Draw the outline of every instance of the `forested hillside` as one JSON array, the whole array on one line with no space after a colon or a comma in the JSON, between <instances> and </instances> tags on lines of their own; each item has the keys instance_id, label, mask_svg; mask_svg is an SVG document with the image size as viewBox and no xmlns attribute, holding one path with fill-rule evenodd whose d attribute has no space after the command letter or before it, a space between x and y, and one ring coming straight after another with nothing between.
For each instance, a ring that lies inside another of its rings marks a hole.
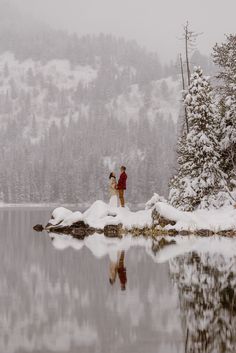
<instances>
[{"instance_id":1,"label":"forested hillside","mask_svg":"<svg viewBox=\"0 0 236 353\"><path fill-rule=\"evenodd\" d=\"M127 41L107 35L81 37L54 30L47 26L25 17L12 7L0 5L0 162L0 199L4 202L89 202L99 198L106 199L107 195L108 174L112 169L118 174L120 164L126 164L128 173L128 200L134 203L143 202L156 191L167 196L169 180L173 173L175 166L176 123L179 117L181 88L176 65L161 65L157 55L146 51L133 41ZM194 64L197 60L211 72L212 68L207 59L196 52L192 59Z\"/></svg>"},{"instance_id":2,"label":"forested hillside","mask_svg":"<svg viewBox=\"0 0 236 353\"><path fill-rule=\"evenodd\" d=\"M72 69L69 61L55 60L44 64L38 61L28 60L21 63L14 58L12 54L3 54L0 58L0 77L1 169L1 197L4 202L48 202L52 201L81 202L103 197L107 187L107 177L110 170L117 169L121 163L127 164L129 175L129 198L136 202L144 200L158 187L165 193L171 170L174 164L175 125L173 119L177 118L178 112L173 110L178 106L177 83L164 80L142 84L128 85L121 95L113 92L108 100L108 95L114 80L108 80L102 91L100 84L105 78L100 81L100 66L79 65ZM157 90L159 94L158 100L154 95ZM136 107L132 114L132 106ZM174 111L175 116L170 115Z\"/></svg>"}]
</instances>

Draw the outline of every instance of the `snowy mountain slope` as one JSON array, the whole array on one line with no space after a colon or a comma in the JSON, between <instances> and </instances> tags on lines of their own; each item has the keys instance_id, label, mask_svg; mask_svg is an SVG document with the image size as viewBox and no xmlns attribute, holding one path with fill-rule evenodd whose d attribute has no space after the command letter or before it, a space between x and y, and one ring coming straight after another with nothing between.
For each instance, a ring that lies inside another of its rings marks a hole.
<instances>
[{"instance_id":1,"label":"snowy mountain slope","mask_svg":"<svg viewBox=\"0 0 236 353\"><path fill-rule=\"evenodd\" d=\"M17 81L15 82L21 83L22 87L20 88L29 88L30 84L29 82L24 84L23 76L28 70L32 70L37 82L37 75L41 73L49 80L52 80L58 87L62 89L71 88L75 88L79 82L85 86L94 80L97 76L97 71L88 65L80 66L82 65L77 65L72 68L72 66L68 60L50 60L44 64L39 61L35 61L30 59L24 61L20 61L16 59L13 53L7 52L0 55L0 72L5 73L4 71L7 64L8 73L7 77L1 76L1 92L7 89L10 80L13 79Z\"/></svg>"},{"instance_id":2,"label":"snowy mountain slope","mask_svg":"<svg viewBox=\"0 0 236 353\"><path fill-rule=\"evenodd\" d=\"M9 115L11 120L16 121L20 124L22 135L26 138L30 138L31 143L36 142L44 135L45 130L48 130L53 123L57 125L61 123L63 117L64 123L68 122L68 117L78 114L73 97L79 84L85 88L95 80L97 76L97 71L88 65L71 67L69 61L65 60L52 60L44 64L30 59L21 62L16 59L12 53L5 53L0 56L0 99L1 103L0 116L0 123L4 128L9 122ZM88 111L82 103L79 108L83 112ZM35 126L33 125L37 123L37 132Z\"/></svg>"},{"instance_id":3,"label":"snowy mountain slope","mask_svg":"<svg viewBox=\"0 0 236 353\"><path fill-rule=\"evenodd\" d=\"M0 112L0 122L2 125L6 121L8 113L11 113L11 118L19 120L21 117L27 120L24 132L27 136L30 131L31 124L34 118L38 124L38 132L50 127L53 122L58 124L58 119L68 123L69 116L77 120L78 114L89 116L92 102L90 97L85 98L86 90L96 83L99 67L96 69L88 65L80 66L82 65L72 66L68 60L52 60L45 63L29 59L21 62L16 59L12 53L8 52L0 55L0 98L3 106ZM124 122L128 122L130 119L137 120L145 116L152 121L161 116L166 119L171 118L176 122L179 114L179 107L180 89L178 81L174 81L170 78L154 81L144 87L137 84L131 85L128 91L112 99L106 106L107 113Z\"/></svg>"},{"instance_id":4,"label":"snowy mountain slope","mask_svg":"<svg viewBox=\"0 0 236 353\"><path fill-rule=\"evenodd\" d=\"M109 104L108 103L108 108L113 115L122 121L136 120L139 119L143 112L151 122L160 117L166 119L172 118L176 124L179 115L181 94L181 89L179 81L175 81L170 77L164 79L153 81L143 89L138 85L132 85L127 93L120 95Z\"/></svg>"},{"instance_id":5,"label":"snowy mountain slope","mask_svg":"<svg viewBox=\"0 0 236 353\"><path fill-rule=\"evenodd\" d=\"M106 59L97 57L92 63L89 58L78 64L69 60L46 60L30 59L20 60L12 53L6 52L0 55L0 143L1 147L0 160L0 199L8 203L25 202L84 202L93 201L97 199L107 199L107 175L111 167L115 170L120 164L125 164L129 170L129 201L138 203L151 196L157 189L159 193L166 195L169 181L175 161L175 154L174 150L176 134L175 120L178 114L178 105L177 92L178 82L171 79L149 81L149 76L142 80L143 63L131 64L119 64L119 58ZM161 76L151 75L154 80ZM140 172L145 168L145 176ZM147 71L153 69L147 65ZM126 112L124 115L121 108ZM70 175L68 180L68 170Z\"/></svg>"}]
</instances>

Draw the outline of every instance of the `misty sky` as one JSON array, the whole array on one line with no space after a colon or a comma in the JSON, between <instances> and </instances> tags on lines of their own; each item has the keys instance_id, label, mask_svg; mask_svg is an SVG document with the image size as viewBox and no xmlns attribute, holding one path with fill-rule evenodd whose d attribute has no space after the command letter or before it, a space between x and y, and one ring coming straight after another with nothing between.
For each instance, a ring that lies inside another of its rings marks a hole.
<instances>
[{"instance_id":1,"label":"misty sky","mask_svg":"<svg viewBox=\"0 0 236 353\"><path fill-rule=\"evenodd\" d=\"M44 20L50 23L54 26L77 32L80 35L88 33L111 33L131 39L136 39L140 44L145 46L149 49L157 51L161 60L163 61L176 58L177 55L181 50L182 43L177 38L181 36L182 26L188 19L195 31L204 33L198 40L198 48L204 53L209 54L215 42L224 40L224 33L236 33L235 17L236 9L236 0L135 0L11 0L16 2L20 7L30 12L33 12L36 17Z\"/></svg>"}]
</instances>

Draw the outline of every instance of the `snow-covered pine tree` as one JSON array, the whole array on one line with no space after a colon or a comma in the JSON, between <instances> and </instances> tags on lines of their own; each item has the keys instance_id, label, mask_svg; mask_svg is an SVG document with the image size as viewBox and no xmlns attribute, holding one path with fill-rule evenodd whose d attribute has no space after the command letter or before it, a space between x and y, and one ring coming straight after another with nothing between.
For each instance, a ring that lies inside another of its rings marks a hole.
<instances>
[{"instance_id":1,"label":"snow-covered pine tree","mask_svg":"<svg viewBox=\"0 0 236 353\"><path fill-rule=\"evenodd\" d=\"M185 178L187 174L188 176L187 169L188 153L187 149L186 138L187 134L185 130L180 138L179 138L177 146L178 162L178 171L176 175L171 179L170 184L170 191L169 198L172 205L177 208L184 210L186 209L186 201L184 197L184 193L186 185L185 184Z\"/></svg>"},{"instance_id":2,"label":"snow-covered pine tree","mask_svg":"<svg viewBox=\"0 0 236 353\"><path fill-rule=\"evenodd\" d=\"M217 138L218 124L218 120L213 101L211 84L207 78L203 76L201 68L195 68L191 78L189 90L184 102L186 109L189 126L189 133L185 132L178 145L178 155L179 169L177 174L171 181L170 201L172 205L181 209L191 211L197 208L207 208L212 205L217 206L219 192L224 189L225 181L225 176L220 167L220 163L219 142Z\"/></svg>"},{"instance_id":3,"label":"snow-covered pine tree","mask_svg":"<svg viewBox=\"0 0 236 353\"><path fill-rule=\"evenodd\" d=\"M220 70L218 76L217 76L222 84L220 86L220 98L221 136L221 142L223 166L223 171L227 174L229 187L234 188L236 185L236 35L230 35L226 37L226 42L215 46L213 54L214 62L219 66Z\"/></svg>"}]
</instances>

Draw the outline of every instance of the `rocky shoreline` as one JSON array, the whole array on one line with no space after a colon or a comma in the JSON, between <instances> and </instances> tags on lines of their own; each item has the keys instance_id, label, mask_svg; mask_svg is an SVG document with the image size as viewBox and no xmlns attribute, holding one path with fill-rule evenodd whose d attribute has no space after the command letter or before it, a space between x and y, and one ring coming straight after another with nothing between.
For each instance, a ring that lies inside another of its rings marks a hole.
<instances>
[{"instance_id":1,"label":"rocky shoreline","mask_svg":"<svg viewBox=\"0 0 236 353\"><path fill-rule=\"evenodd\" d=\"M114 238L121 238L126 235L132 235L135 237L139 236L150 237L155 238L159 236L170 236L174 237L178 235L183 236L188 236L193 235L201 237L210 237L216 235L224 237L236 237L236 230L234 229L214 231L209 229L195 229L197 230L187 229L177 230L174 228L176 221L167 218L161 214L154 208L151 213L152 219L152 225L149 227L133 227L130 229L125 228L121 223L117 225L113 224L108 224L103 228L95 228L86 223L82 220L75 222L71 225L67 226L63 226L61 221L55 225L51 224L50 222L44 227L39 224L33 227L34 230L40 232L44 230L51 233L63 234L70 235L73 237L81 240L88 236L92 235L96 233L103 234L107 237Z\"/></svg>"}]
</instances>

